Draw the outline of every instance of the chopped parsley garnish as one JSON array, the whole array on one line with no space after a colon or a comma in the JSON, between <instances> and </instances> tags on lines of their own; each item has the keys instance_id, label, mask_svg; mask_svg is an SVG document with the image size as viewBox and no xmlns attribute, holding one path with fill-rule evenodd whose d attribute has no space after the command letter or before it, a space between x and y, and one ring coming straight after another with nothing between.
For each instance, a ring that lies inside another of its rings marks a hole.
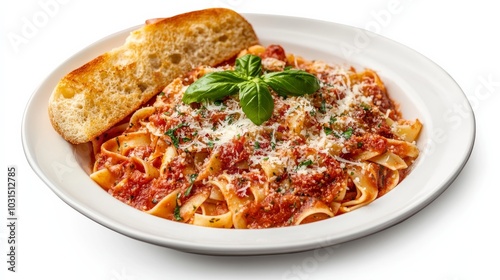
<instances>
[{"instance_id":1,"label":"chopped parsley garnish","mask_svg":"<svg viewBox=\"0 0 500 280\"><path fill-rule=\"evenodd\" d=\"M254 144L254 149L260 149L260 143L257 141L255 141Z\"/></svg>"},{"instance_id":2,"label":"chopped parsley garnish","mask_svg":"<svg viewBox=\"0 0 500 280\"><path fill-rule=\"evenodd\" d=\"M371 110L371 108L368 104L364 103L361 103L360 106L364 109L362 110L369 111Z\"/></svg>"},{"instance_id":3,"label":"chopped parsley garnish","mask_svg":"<svg viewBox=\"0 0 500 280\"><path fill-rule=\"evenodd\" d=\"M220 218L211 218L209 221L209 223L214 223L220 221Z\"/></svg>"},{"instance_id":4,"label":"chopped parsley garnish","mask_svg":"<svg viewBox=\"0 0 500 280\"><path fill-rule=\"evenodd\" d=\"M298 166L298 168L305 166L303 167L305 167L309 166L313 164L313 161L310 159L308 159L308 160L300 162Z\"/></svg>"},{"instance_id":5,"label":"chopped parsley garnish","mask_svg":"<svg viewBox=\"0 0 500 280\"><path fill-rule=\"evenodd\" d=\"M182 123L180 124L167 130L164 134L170 137L173 145L174 145L174 147L178 148L179 146L180 139L175 135L176 131L180 128L189 126L188 124Z\"/></svg>"},{"instance_id":6,"label":"chopped parsley garnish","mask_svg":"<svg viewBox=\"0 0 500 280\"><path fill-rule=\"evenodd\" d=\"M342 133L342 136L346 139L350 139L353 133L353 130L350 126L347 130Z\"/></svg>"},{"instance_id":7,"label":"chopped parsley garnish","mask_svg":"<svg viewBox=\"0 0 500 280\"><path fill-rule=\"evenodd\" d=\"M333 131L330 127L326 127L325 125L324 130L324 131L326 135L330 135L334 132Z\"/></svg>"},{"instance_id":8,"label":"chopped parsley garnish","mask_svg":"<svg viewBox=\"0 0 500 280\"><path fill-rule=\"evenodd\" d=\"M188 188L186 190L184 194L185 196L189 196L190 194L195 181L198 175L199 174L195 173L190 175L189 176L189 180L190 184Z\"/></svg>"},{"instance_id":9,"label":"chopped parsley garnish","mask_svg":"<svg viewBox=\"0 0 500 280\"><path fill-rule=\"evenodd\" d=\"M322 98L321 102L321 106L319 111L324 114L327 112L326 103L325 99Z\"/></svg>"},{"instance_id":10,"label":"chopped parsley garnish","mask_svg":"<svg viewBox=\"0 0 500 280\"><path fill-rule=\"evenodd\" d=\"M173 212L175 220L180 221L184 220L183 219L180 214L180 208L179 201L180 193L177 195L176 204Z\"/></svg>"},{"instance_id":11,"label":"chopped parsley garnish","mask_svg":"<svg viewBox=\"0 0 500 280\"><path fill-rule=\"evenodd\" d=\"M207 143L207 145L209 148L213 148L214 146L214 142L211 140L210 139Z\"/></svg>"}]
</instances>

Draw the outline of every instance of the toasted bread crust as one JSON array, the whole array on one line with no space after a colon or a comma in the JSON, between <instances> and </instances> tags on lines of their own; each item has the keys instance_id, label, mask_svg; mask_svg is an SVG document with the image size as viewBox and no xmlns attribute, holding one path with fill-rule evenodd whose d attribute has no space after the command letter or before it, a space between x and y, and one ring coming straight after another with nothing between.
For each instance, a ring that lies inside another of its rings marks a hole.
<instances>
[{"instance_id":1,"label":"toasted bread crust","mask_svg":"<svg viewBox=\"0 0 500 280\"><path fill-rule=\"evenodd\" d=\"M131 32L124 45L105 53L63 77L56 86L49 100L48 112L53 127L64 139L74 144L85 143L100 135L132 113L158 93L175 78L200 65L217 65L235 56L241 50L258 43L257 37L251 25L242 17L232 10L218 8L191 12L168 18L151 21L139 29Z\"/></svg>"}]
</instances>

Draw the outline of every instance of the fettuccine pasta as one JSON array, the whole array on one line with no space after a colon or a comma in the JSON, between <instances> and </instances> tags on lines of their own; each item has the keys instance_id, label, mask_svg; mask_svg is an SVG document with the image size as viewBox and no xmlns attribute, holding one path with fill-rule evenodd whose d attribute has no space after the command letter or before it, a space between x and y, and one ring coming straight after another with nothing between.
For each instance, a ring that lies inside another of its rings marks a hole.
<instances>
[{"instance_id":1,"label":"fettuccine pasta","mask_svg":"<svg viewBox=\"0 0 500 280\"><path fill-rule=\"evenodd\" d=\"M273 92L274 110L272 117L261 125L255 125L243 114L237 95L227 97L219 101L198 103L187 105L182 102L183 94L189 84L210 72L232 69L231 65L216 67L199 67L168 85L151 104L136 111L127 122L110 130L93 141L95 161L91 178L110 194L125 203L153 215L170 220L208 227L229 228L265 228L298 225L326 219L346 213L367 205L393 189L403 180L419 153L416 143L422 124L417 120L404 120L377 73L368 69L358 72L354 69L317 61L309 61L292 54L286 54L280 46L255 46L242 52L261 56L263 71L281 71L287 67L302 69L314 75L320 80L321 88L311 95L282 97Z\"/></svg>"}]
</instances>

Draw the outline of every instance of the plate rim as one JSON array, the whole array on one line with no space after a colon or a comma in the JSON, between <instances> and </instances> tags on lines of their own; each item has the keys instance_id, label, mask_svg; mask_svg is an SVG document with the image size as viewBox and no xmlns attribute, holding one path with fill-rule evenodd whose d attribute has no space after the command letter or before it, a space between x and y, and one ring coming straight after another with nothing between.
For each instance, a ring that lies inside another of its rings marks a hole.
<instances>
[{"instance_id":1,"label":"plate rim","mask_svg":"<svg viewBox=\"0 0 500 280\"><path fill-rule=\"evenodd\" d=\"M304 240L298 243L286 244L272 244L255 242L246 244L200 244L191 242L187 240L175 240L138 231L127 225L123 225L110 220L101 213L95 213L87 209L72 197L68 197L60 187L53 184L37 163L32 150L33 148L27 138L30 134L28 121L31 112L28 110L34 105L33 101L40 95L39 90L47 83L49 78L65 67L79 55L92 49L118 36L122 36L142 25L137 25L111 34L87 46L67 59L51 72L33 92L28 101L23 113L21 134L23 149L28 163L40 179L62 200L71 207L90 219L112 230L135 239L187 252L217 255L252 255L286 253L315 249L357 239L375 233L405 220L427 206L446 190L453 182L467 163L474 146L476 130L476 123L473 110L463 91L453 78L442 68L433 61L412 49L397 42L377 34L371 34L377 40L385 40L398 47L413 51L418 56L441 70L460 91L462 99L466 101L472 115L468 132L469 138L466 145L467 149L462 156L462 160L446 181L424 199L419 201L413 206L408 208L404 213L388 215L384 220L377 223L372 227L352 233L340 234L333 236L325 236ZM266 14L248 13L241 13L253 26L259 20L274 20L299 22L307 21L311 24L320 24L342 29L357 30L363 30L359 28L337 23L315 19L300 17ZM260 229L261 235L271 232L275 234L282 234L294 229L293 227L274 229ZM223 235L227 235L227 231L233 231L241 235L246 235L253 239L255 235L253 230L237 230L231 229L226 231ZM175 227L192 229L193 225L179 224ZM321 226L311 224L299 226L317 228ZM203 230L220 233L219 229L203 229Z\"/></svg>"}]
</instances>

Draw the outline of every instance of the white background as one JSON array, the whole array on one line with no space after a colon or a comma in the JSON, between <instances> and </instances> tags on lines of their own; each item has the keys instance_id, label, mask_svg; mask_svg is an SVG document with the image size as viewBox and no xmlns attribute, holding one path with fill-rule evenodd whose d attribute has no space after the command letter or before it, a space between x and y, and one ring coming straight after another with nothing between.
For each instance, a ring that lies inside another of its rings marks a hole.
<instances>
[{"instance_id":1,"label":"white background","mask_svg":"<svg viewBox=\"0 0 500 280\"><path fill-rule=\"evenodd\" d=\"M430 279L450 280L469 279L500 279L498 264L500 247L499 212L500 185L497 180L498 166L498 118L500 86L500 30L500 18L494 1L402 1L393 0L339 1L309 1L235 0L182 1L150 0L130 1L25 0L21 1L0 1L1 34L0 67L2 134L1 174L6 177L7 165L18 166L18 244L16 273L7 271L6 182L0 191L0 211L2 219L0 230L0 279L111 279L122 280L145 279ZM27 163L21 143L21 122L24 109L32 93L50 72L72 55L99 39L120 30L143 23L145 19L170 16L183 12L214 6L228 7L240 12L289 15L321 19L369 29L408 46L428 57L448 72L463 89L475 111L477 130L475 147L468 163L454 183L436 200L414 216L399 224L376 234L325 250L272 256L240 257L219 257L189 254L136 241L103 227L80 214L60 200L35 174ZM35 23L36 27L23 35L26 25Z\"/></svg>"}]
</instances>

